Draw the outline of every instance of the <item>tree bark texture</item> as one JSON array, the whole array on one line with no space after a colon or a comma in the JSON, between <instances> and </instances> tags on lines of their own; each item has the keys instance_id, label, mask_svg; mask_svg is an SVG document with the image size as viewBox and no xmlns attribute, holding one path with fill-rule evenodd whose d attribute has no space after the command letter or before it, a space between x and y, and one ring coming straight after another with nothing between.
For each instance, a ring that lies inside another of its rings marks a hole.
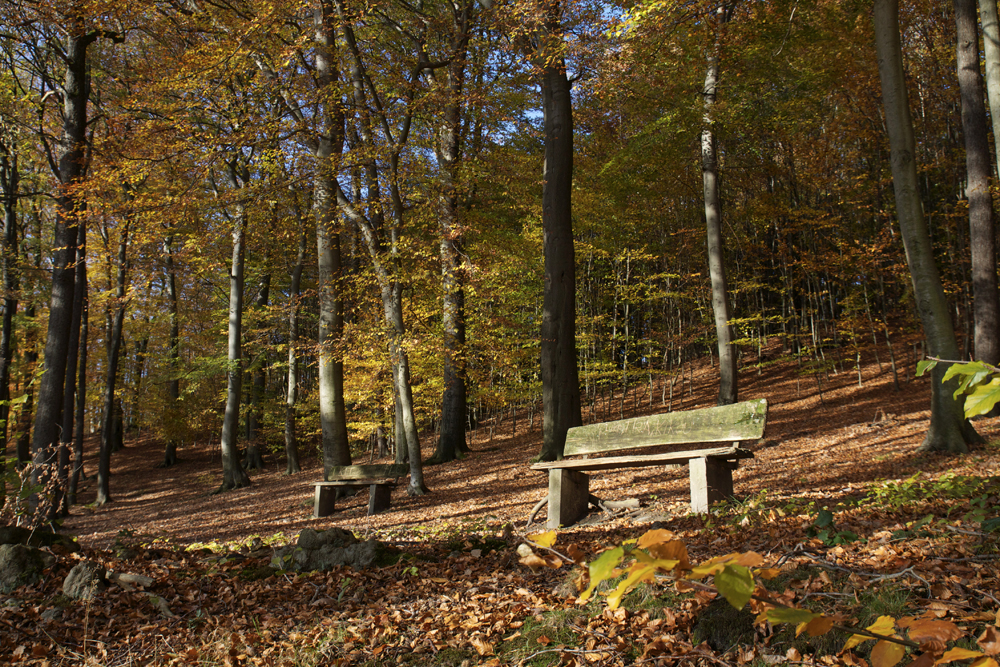
<instances>
[{"instance_id":1,"label":"tree bark texture","mask_svg":"<svg viewBox=\"0 0 1000 667\"><path fill-rule=\"evenodd\" d=\"M961 96L962 122L966 153L967 191L969 213L974 322L974 355L978 360L995 365L1000 361L1000 296L997 283L995 237L992 202L989 179L991 170L987 120L979 55L976 0L954 0L956 26L958 79Z\"/></svg>"},{"instance_id":2,"label":"tree bark texture","mask_svg":"<svg viewBox=\"0 0 1000 667\"><path fill-rule=\"evenodd\" d=\"M252 384L250 400L250 408L247 415L247 445L245 456L244 467L248 470L262 470L264 466L261 442L262 409L261 404L266 388L266 373L264 365L267 359L262 359L259 364L255 362L252 374ZM271 277L269 272L262 277L256 304L257 314L262 315L269 303Z\"/></svg>"},{"instance_id":3,"label":"tree bark texture","mask_svg":"<svg viewBox=\"0 0 1000 667\"><path fill-rule=\"evenodd\" d=\"M58 168L60 184L56 202L56 214L49 319L44 350L44 370L37 394L32 442L32 461L37 466L32 476L35 483L42 481L43 470L55 461L55 449L62 417L64 386L70 341L75 282L74 262L76 257L77 223L83 204L76 192L85 175L85 155L87 112L90 85L87 61L87 49L97 36L71 35L66 48L66 74L63 89L63 130Z\"/></svg>"},{"instance_id":4,"label":"tree bark texture","mask_svg":"<svg viewBox=\"0 0 1000 667\"><path fill-rule=\"evenodd\" d=\"M923 215L915 157L915 143L904 75L898 16L898 0L876 0L873 13L876 45L883 103L891 151L891 166L897 213L918 310L931 356L947 359L958 359L959 352L946 300L935 261L928 231ZM964 416L961 403L952 396L958 380L942 383L945 364L938 364L932 374L931 424L920 450L966 453L970 444L982 441Z\"/></svg>"},{"instance_id":5,"label":"tree bark texture","mask_svg":"<svg viewBox=\"0 0 1000 667\"><path fill-rule=\"evenodd\" d=\"M545 461L561 459L568 429L582 424L575 333L576 292L574 243L572 227L573 129L572 100L564 59L560 57L547 58L542 71L542 87L545 146L542 222L544 254L544 290L541 332L541 373L543 389L543 442L539 459ZM560 3L552 3L547 28L550 39L562 39Z\"/></svg>"},{"instance_id":6,"label":"tree bark texture","mask_svg":"<svg viewBox=\"0 0 1000 667\"><path fill-rule=\"evenodd\" d=\"M77 388L77 370L81 344L80 332L85 298L83 282L85 276L86 228L85 220L81 219L77 227L78 236L77 255L74 267L75 279L74 300L70 336L70 347L67 359L67 366L63 402L64 406L58 457L58 477L60 481L57 496L60 514L68 516L69 510L68 489L71 473L71 455L74 448L73 440L75 433L74 424L76 413L74 408ZM83 367L84 374L87 369Z\"/></svg>"},{"instance_id":7,"label":"tree bark texture","mask_svg":"<svg viewBox=\"0 0 1000 667\"><path fill-rule=\"evenodd\" d=\"M242 383L242 329L245 251L246 213L243 204L236 204L232 236L233 241L231 266L228 323L228 348L227 397L221 436L221 447L223 478L219 491L224 491L249 486L250 480L241 464L237 444ZM229 165L230 181L234 187L238 182L235 165ZM243 183L247 182L248 174L244 173Z\"/></svg>"},{"instance_id":8,"label":"tree bark texture","mask_svg":"<svg viewBox=\"0 0 1000 667\"><path fill-rule=\"evenodd\" d=\"M463 150L462 133L462 117L464 86L472 3L454 9L454 41L451 60L445 72L445 84L448 94L443 119L438 129L436 152L440 169L441 191L438 208L440 231L440 256L442 277L443 371L443 388L440 435L433 461L440 463L454 460L460 452L468 451L466 440L466 421L467 399L465 352L465 290L466 272L463 243L464 232L460 216L460 205L457 187Z\"/></svg>"},{"instance_id":9,"label":"tree bark texture","mask_svg":"<svg viewBox=\"0 0 1000 667\"><path fill-rule=\"evenodd\" d=\"M714 110L716 101L721 50L721 37L724 21L721 7L714 22L716 32L713 46L708 55L708 62L703 93L703 127L701 137L701 159L709 272L711 283L712 302L718 345L720 379L718 399L718 405L728 405L738 401L737 355L733 344L734 336L730 321L732 316L728 290L721 220L721 205L717 141L715 130Z\"/></svg>"},{"instance_id":10,"label":"tree bark texture","mask_svg":"<svg viewBox=\"0 0 1000 667\"><path fill-rule=\"evenodd\" d=\"M2 444L1 457L6 457L9 428L10 406L10 371L13 353L14 317L18 307L19 278L18 225L17 207L20 175L16 145L12 140L9 145L3 140L0 144L0 183L4 212L2 274L4 290L4 309L0 339L0 437Z\"/></svg>"},{"instance_id":11,"label":"tree bark texture","mask_svg":"<svg viewBox=\"0 0 1000 667\"><path fill-rule=\"evenodd\" d=\"M166 283L168 315L169 316L168 363L170 374L167 384L168 417L170 421L166 430L168 434L164 452L164 458L160 466L164 468L174 466L178 461L177 455L179 422L181 417L178 413L180 406L180 381L179 377L180 367L180 331L178 309L178 297L173 245L174 238L172 233L168 233L164 241L164 256L166 272Z\"/></svg>"},{"instance_id":12,"label":"tree bark texture","mask_svg":"<svg viewBox=\"0 0 1000 667\"><path fill-rule=\"evenodd\" d=\"M77 376L76 409L76 416L74 421L73 460L67 496L70 505L76 504L79 481L83 473L84 440L85 432L84 423L86 404L87 371L89 317L89 298L86 263L82 261L77 268L77 288L83 290L83 307L81 318L79 341L80 348L79 355L79 370Z\"/></svg>"},{"instance_id":13,"label":"tree bark texture","mask_svg":"<svg viewBox=\"0 0 1000 667\"><path fill-rule=\"evenodd\" d=\"M298 394L298 354L299 320L301 289L301 278L304 268L307 245L307 236L304 232L300 237L295 265L292 272L290 290L291 306L289 310L288 321L289 332L287 384L284 433L286 460L286 474L290 475L301 471L296 430L296 406Z\"/></svg>"},{"instance_id":14,"label":"tree bark texture","mask_svg":"<svg viewBox=\"0 0 1000 667\"><path fill-rule=\"evenodd\" d=\"M120 231L115 301L113 306L108 307L114 309L109 328L107 346L108 352L105 389L103 403L102 423L97 476L97 495L95 503L99 506L111 502L110 483L110 462L120 428L117 417L118 407L115 395L123 333L124 318L126 307L126 289L127 283L129 230L131 218L126 216Z\"/></svg>"},{"instance_id":15,"label":"tree bark texture","mask_svg":"<svg viewBox=\"0 0 1000 667\"><path fill-rule=\"evenodd\" d=\"M319 133L315 150L314 209L316 225L319 305L320 309L318 343L319 396L324 474L333 467L352 464L347 431L346 408L344 398L344 370L342 357L343 309L341 275L342 269L339 226L336 217L334 182L343 148L344 136L344 118L335 89L339 76L336 60L335 16L329 0L320 0L315 11L317 87L322 103L323 130Z\"/></svg>"}]
</instances>

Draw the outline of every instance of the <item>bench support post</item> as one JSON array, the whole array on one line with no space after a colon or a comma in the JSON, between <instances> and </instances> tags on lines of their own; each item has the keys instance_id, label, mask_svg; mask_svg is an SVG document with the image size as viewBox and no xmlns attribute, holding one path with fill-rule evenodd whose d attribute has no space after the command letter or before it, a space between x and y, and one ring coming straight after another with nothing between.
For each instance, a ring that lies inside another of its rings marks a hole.
<instances>
[{"instance_id":1,"label":"bench support post","mask_svg":"<svg viewBox=\"0 0 1000 667\"><path fill-rule=\"evenodd\" d=\"M337 488L332 486L328 486L316 485L314 496L314 518L322 518L331 515L334 511Z\"/></svg>"},{"instance_id":2,"label":"bench support post","mask_svg":"<svg viewBox=\"0 0 1000 667\"><path fill-rule=\"evenodd\" d=\"M696 513L707 513L712 503L723 500L733 495L733 486L731 466L727 460L712 457L693 458L689 462L691 505L692 511Z\"/></svg>"},{"instance_id":3,"label":"bench support post","mask_svg":"<svg viewBox=\"0 0 1000 667\"><path fill-rule=\"evenodd\" d=\"M390 508L391 488L386 484L374 483L370 485L368 512L369 516L386 511Z\"/></svg>"},{"instance_id":4,"label":"bench support post","mask_svg":"<svg viewBox=\"0 0 1000 667\"><path fill-rule=\"evenodd\" d=\"M587 515L589 499L589 476L576 470L564 469L551 469L549 477L548 512L547 528L551 529L574 524Z\"/></svg>"}]
</instances>

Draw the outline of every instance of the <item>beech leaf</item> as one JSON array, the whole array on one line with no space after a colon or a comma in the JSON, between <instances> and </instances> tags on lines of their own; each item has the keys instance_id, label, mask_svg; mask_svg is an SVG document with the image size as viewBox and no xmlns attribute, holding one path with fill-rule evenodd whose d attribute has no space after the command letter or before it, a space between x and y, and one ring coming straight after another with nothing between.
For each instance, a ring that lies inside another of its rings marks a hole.
<instances>
[{"instance_id":1,"label":"beech leaf","mask_svg":"<svg viewBox=\"0 0 1000 667\"><path fill-rule=\"evenodd\" d=\"M648 531L639 538L637 545L641 548L648 549L652 546L666 543L673 539L673 533L665 529L656 529Z\"/></svg>"},{"instance_id":2,"label":"beech leaf","mask_svg":"<svg viewBox=\"0 0 1000 667\"><path fill-rule=\"evenodd\" d=\"M978 644L985 654L990 656L1000 654L1000 631L994 626L987 626L978 639Z\"/></svg>"},{"instance_id":3,"label":"beech leaf","mask_svg":"<svg viewBox=\"0 0 1000 667\"><path fill-rule=\"evenodd\" d=\"M541 547L546 548L551 548L554 543L555 543L558 531L552 530L542 533L533 534L527 536L527 539Z\"/></svg>"},{"instance_id":4,"label":"beech leaf","mask_svg":"<svg viewBox=\"0 0 1000 667\"><path fill-rule=\"evenodd\" d=\"M871 659L871 663L872 667L894 667L903 657L905 653L905 647L900 644L886 640L881 640L872 648Z\"/></svg>"},{"instance_id":5,"label":"beech leaf","mask_svg":"<svg viewBox=\"0 0 1000 667\"><path fill-rule=\"evenodd\" d=\"M943 654L935 663L935 665L945 664L960 660L974 659L982 657L984 655L980 652L958 647L954 647Z\"/></svg>"},{"instance_id":6,"label":"beech leaf","mask_svg":"<svg viewBox=\"0 0 1000 667\"><path fill-rule=\"evenodd\" d=\"M965 634L952 622L933 619L916 619L909 625L908 630L909 637L914 641L918 643L922 643L929 640L938 640L944 642L952 641L961 637Z\"/></svg>"},{"instance_id":7,"label":"beech leaf","mask_svg":"<svg viewBox=\"0 0 1000 667\"><path fill-rule=\"evenodd\" d=\"M613 549L607 550L598 556L599 557L589 564L590 583L586 590L581 594L579 600L584 601L588 600L595 589L600 583L610 578L617 576L618 572L617 567L620 563L624 555L624 549L620 546Z\"/></svg>"},{"instance_id":8,"label":"beech leaf","mask_svg":"<svg viewBox=\"0 0 1000 667\"><path fill-rule=\"evenodd\" d=\"M746 566L732 564L727 566L715 576L715 586L719 591L734 608L741 609L748 603L755 587L752 574Z\"/></svg>"},{"instance_id":9,"label":"beech leaf","mask_svg":"<svg viewBox=\"0 0 1000 667\"><path fill-rule=\"evenodd\" d=\"M895 628L895 619L891 616L884 615L879 617L873 624L869 625L866 629L870 632L881 635L887 636L892 634Z\"/></svg>"},{"instance_id":10,"label":"beech leaf","mask_svg":"<svg viewBox=\"0 0 1000 667\"><path fill-rule=\"evenodd\" d=\"M804 609L780 607L782 608L776 608L768 609L766 613L766 619L772 623L793 623L797 624L809 622L821 615Z\"/></svg>"}]
</instances>

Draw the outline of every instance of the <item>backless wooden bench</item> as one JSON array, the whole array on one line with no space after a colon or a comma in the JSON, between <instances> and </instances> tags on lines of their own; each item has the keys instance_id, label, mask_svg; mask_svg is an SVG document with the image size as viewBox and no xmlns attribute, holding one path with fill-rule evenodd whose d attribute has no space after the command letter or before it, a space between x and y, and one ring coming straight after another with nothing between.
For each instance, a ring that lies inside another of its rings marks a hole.
<instances>
[{"instance_id":1,"label":"backless wooden bench","mask_svg":"<svg viewBox=\"0 0 1000 667\"><path fill-rule=\"evenodd\" d=\"M632 449L673 445L729 443L723 446L694 450L593 458L567 458L557 461L535 463L531 469L549 471L548 512L548 529L575 524L587 514L590 495L588 471L687 463L689 467L692 511L700 513L707 512L711 504L733 495L732 473L741 458L753 458L752 452L739 446L741 442L756 441L763 437L768 406L765 398L731 405L655 415L589 425L568 429L564 457L613 453Z\"/></svg>"},{"instance_id":2,"label":"backless wooden bench","mask_svg":"<svg viewBox=\"0 0 1000 667\"><path fill-rule=\"evenodd\" d=\"M404 464L376 464L368 465L336 466L331 469L326 480L313 483L315 487L314 502L314 518L321 518L333 514L337 490L342 488L370 486L368 515L373 515L388 510L390 506L391 487L395 485L395 480L408 474L408 466Z\"/></svg>"}]
</instances>

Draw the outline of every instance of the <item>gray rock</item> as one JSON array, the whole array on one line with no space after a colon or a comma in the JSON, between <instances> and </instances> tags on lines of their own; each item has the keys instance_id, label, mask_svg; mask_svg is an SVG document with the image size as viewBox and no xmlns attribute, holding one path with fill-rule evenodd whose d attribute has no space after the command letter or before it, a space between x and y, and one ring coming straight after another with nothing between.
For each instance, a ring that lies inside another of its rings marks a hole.
<instances>
[{"instance_id":1,"label":"gray rock","mask_svg":"<svg viewBox=\"0 0 1000 667\"><path fill-rule=\"evenodd\" d=\"M301 532L297 544L277 550L272 561L272 566L301 571L328 570L338 566L347 565L356 568L370 567L378 557L381 545L373 539L361 543L351 532L338 528L333 528L326 531L318 532L308 528Z\"/></svg>"},{"instance_id":2,"label":"gray rock","mask_svg":"<svg viewBox=\"0 0 1000 667\"><path fill-rule=\"evenodd\" d=\"M55 563L55 557L48 553L36 548L18 544L5 544L0 546L0 593L8 594L18 587L26 585L33 585L42 579L43 572Z\"/></svg>"},{"instance_id":3,"label":"gray rock","mask_svg":"<svg viewBox=\"0 0 1000 667\"><path fill-rule=\"evenodd\" d=\"M74 599L90 600L94 598L97 592L102 591L106 588L105 580L106 570L102 565L93 561L82 561L72 568L65 580L63 586L63 593L68 597Z\"/></svg>"},{"instance_id":4,"label":"gray rock","mask_svg":"<svg viewBox=\"0 0 1000 667\"><path fill-rule=\"evenodd\" d=\"M41 620L46 621L52 621L59 620L63 615L63 609L59 607L54 607L43 611L40 615Z\"/></svg>"},{"instance_id":5,"label":"gray rock","mask_svg":"<svg viewBox=\"0 0 1000 667\"><path fill-rule=\"evenodd\" d=\"M328 530L319 532L309 528L304 529L300 534L296 545L307 550L319 549L326 546L340 547L341 548L347 547L358 542L358 539L349 531L335 527Z\"/></svg>"}]
</instances>

